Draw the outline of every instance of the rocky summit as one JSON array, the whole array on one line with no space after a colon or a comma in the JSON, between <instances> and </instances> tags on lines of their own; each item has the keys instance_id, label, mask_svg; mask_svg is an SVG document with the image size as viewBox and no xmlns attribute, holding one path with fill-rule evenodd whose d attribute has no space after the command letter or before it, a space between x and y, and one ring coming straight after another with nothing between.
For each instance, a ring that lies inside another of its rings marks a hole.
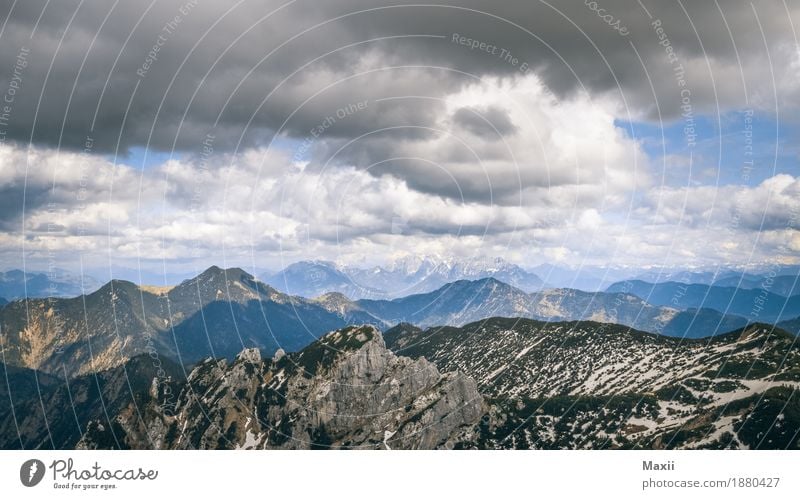
<instances>
[{"instance_id":1,"label":"rocky summit","mask_svg":"<svg viewBox=\"0 0 800 499\"><path fill-rule=\"evenodd\" d=\"M174 401L170 401L156 383L152 386L145 401L133 402L111 421L94 420L76 445L80 448L105 448L114 442L125 448L190 449L298 449L321 448L422 449L453 447L464 432L474 427L487 409L474 381L459 372L440 373L436 366L422 358L414 360L396 355L386 348L379 330L372 326L347 327L331 333L297 353L264 360L256 349L245 350L232 361L208 359L194 367Z\"/></svg>"}]
</instances>

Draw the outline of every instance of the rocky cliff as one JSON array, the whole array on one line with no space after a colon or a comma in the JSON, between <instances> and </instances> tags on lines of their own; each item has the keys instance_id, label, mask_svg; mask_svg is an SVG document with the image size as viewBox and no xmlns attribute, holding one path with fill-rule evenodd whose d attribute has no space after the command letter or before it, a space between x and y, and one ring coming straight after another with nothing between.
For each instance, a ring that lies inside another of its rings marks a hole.
<instances>
[{"instance_id":1,"label":"rocky cliff","mask_svg":"<svg viewBox=\"0 0 800 499\"><path fill-rule=\"evenodd\" d=\"M151 387L149 400L143 405L129 405L111 424L94 421L78 443L79 448L105 448L109 442L122 442L129 448L203 449L260 449L359 448L426 449L450 447L472 429L487 410L473 380L457 372L440 373L435 366L423 358L414 360L397 356L387 349L379 331L373 325L347 328L330 333L300 352L263 360L256 349L245 350L232 362L208 359L193 369L174 403L169 403L157 382Z\"/></svg>"}]
</instances>

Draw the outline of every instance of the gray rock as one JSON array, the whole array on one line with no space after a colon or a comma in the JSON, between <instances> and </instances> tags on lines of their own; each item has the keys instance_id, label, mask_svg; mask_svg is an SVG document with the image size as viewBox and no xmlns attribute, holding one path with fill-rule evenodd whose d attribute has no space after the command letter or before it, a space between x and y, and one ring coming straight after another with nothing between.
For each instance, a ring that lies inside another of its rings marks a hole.
<instances>
[{"instance_id":1,"label":"gray rock","mask_svg":"<svg viewBox=\"0 0 800 499\"><path fill-rule=\"evenodd\" d=\"M191 449L196 448L282 448L287 449L330 448L429 449L449 446L458 435L474 425L487 410L473 380L457 372L441 374L435 366L423 358L414 360L397 356L387 349L379 330L372 326L361 326L332 332L299 353L262 361L257 351L245 350L230 366L224 361L208 360L198 365L189 375L187 385L178 397L174 411L166 411L153 399L145 409L119 416L119 425L125 431L124 440L130 447ZM82 448L99 448L100 436L87 432L80 444Z\"/></svg>"}]
</instances>

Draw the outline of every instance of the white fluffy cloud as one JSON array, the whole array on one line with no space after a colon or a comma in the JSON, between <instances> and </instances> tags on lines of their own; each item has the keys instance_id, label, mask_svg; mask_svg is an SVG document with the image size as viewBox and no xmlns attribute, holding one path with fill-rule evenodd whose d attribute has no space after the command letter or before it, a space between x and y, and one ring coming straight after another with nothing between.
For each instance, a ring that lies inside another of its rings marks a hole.
<instances>
[{"instance_id":1,"label":"white fluffy cloud","mask_svg":"<svg viewBox=\"0 0 800 499\"><path fill-rule=\"evenodd\" d=\"M438 102L437 128L425 138L356 141L331 158L316 153L341 145L340 139L319 137L310 161L299 162L291 145L193 157L182 155L143 170L94 155L39 148L0 147L0 190L2 196L0 251L5 267L17 267L21 249L34 267L56 259L58 266L74 266L79 256L91 261L150 262L166 259L176 265L192 263L194 269L212 263L265 267L303 258L328 258L353 263L378 263L396 254L498 255L528 265L549 262L687 265L767 261L777 256L790 261L800 242L796 226L800 205L800 179L780 173L755 186L722 186L662 187L654 184L651 162L639 144L616 126L614 117L621 112L612 101L579 94L557 99L535 75L477 80ZM368 151L372 162L365 164L347 150Z\"/></svg>"},{"instance_id":2,"label":"white fluffy cloud","mask_svg":"<svg viewBox=\"0 0 800 499\"><path fill-rule=\"evenodd\" d=\"M5 147L0 150L0 188L24 183L25 169L15 167L22 158L28 158L28 189L45 193L26 209L23 227L21 217L8 221L0 239L0 254L6 267L17 266L23 242L28 262L36 268L54 257L60 266L74 266L82 255L83 262L156 263L160 258L197 267L217 263L271 267L282 261L323 257L354 263L376 263L398 254L500 255L524 264L547 262L646 264L709 264L775 260L793 262L800 242L797 227L800 204L800 178L780 174L752 187L641 188L632 207L600 198L597 204L567 202L581 186L565 185L542 191L552 196L521 205L508 205L461 202L410 188L405 181L390 175L376 176L356 168L334 168L320 174L292 165L288 154L253 149L237 157L221 157L211 170L192 160L173 160L143 171L102 159L46 150L26 151ZM80 168L88 168L91 174L81 181ZM82 181L90 187L82 197Z\"/></svg>"}]
</instances>

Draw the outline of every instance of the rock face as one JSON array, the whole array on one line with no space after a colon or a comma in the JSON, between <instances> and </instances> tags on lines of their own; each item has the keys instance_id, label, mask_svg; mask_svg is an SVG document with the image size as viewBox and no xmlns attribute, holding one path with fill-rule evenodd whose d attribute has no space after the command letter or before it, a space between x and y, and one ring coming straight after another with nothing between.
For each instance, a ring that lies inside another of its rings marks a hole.
<instances>
[{"instance_id":1,"label":"rock face","mask_svg":"<svg viewBox=\"0 0 800 499\"><path fill-rule=\"evenodd\" d=\"M206 360L192 370L174 405L168 404L156 385L152 388L150 400L136 412L133 406L122 412L113 425L92 424L78 444L79 448L104 448L106 443L117 440L132 448L199 449L259 449L360 448L429 449L454 446L464 433L469 433L487 409L473 380L457 372L441 374L433 364L421 358L415 360L397 356L387 349L379 331L373 325L347 328L330 333L300 352L279 357L275 360L262 360L257 350L244 351L230 364L224 360Z\"/></svg>"},{"instance_id":2,"label":"rock face","mask_svg":"<svg viewBox=\"0 0 800 499\"><path fill-rule=\"evenodd\" d=\"M0 449L73 449L84 431L96 426L109 427L116 425L116 418L141 405L143 401L147 401L155 378L159 383L159 390L169 398L169 392L177 393L182 368L164 359L154 359L146 354L132 359L123 366L66 381L37 371L0 364L0 378L9 380L0 385ZM106 448L128 448L124 442L116 440L113 433L107 433L109 441L103 443Z\"/></svg>"}]
</instances>

